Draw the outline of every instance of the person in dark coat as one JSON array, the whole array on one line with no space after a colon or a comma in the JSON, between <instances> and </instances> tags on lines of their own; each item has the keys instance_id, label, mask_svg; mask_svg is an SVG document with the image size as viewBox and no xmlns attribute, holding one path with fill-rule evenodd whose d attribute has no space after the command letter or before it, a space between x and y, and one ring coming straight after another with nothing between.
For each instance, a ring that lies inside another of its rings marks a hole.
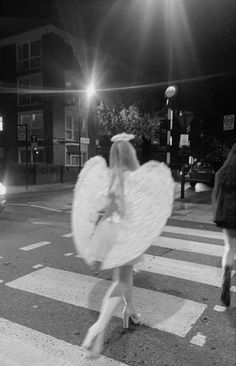
<instances>
[{"instance_id":1,"label":"person in dark coat","mask_svg":"<svg viewBox=\"0 0 236 366\"><path fill-rule=\"evenodd\" d=\"M223 229L224 239L224 253L222 258L223 278L221 292L221 301L227 308L230 304L230 289L231 275L235 253L236 253L236 143L235 143L222 167L216 172L214 188L212 195L212 200L214 215L214 223Z\"/></svg>"}]
</instances>

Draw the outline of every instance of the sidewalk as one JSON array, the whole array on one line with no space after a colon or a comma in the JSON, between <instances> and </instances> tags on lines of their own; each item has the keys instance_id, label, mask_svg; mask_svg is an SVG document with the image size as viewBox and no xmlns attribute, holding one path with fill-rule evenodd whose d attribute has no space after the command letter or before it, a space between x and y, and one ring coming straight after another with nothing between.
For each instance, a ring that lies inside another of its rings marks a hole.
<instances>
[{"instance_id":1,"label":"sidewalk","mask_svg":"<svg viewBox=\"0 0 236 366\"><path fill-rule=\"evenodd\" d=\"M212 218L211 191L205 192L195 192L186 184L185 194L185 198L181 200L180 195L180 186L177 182L175 192L175 197L173 213L171 217L178 220L184 220L201 222L207 224L213 224ZM11 186L7 187L7 193L9 198L13 197L20 194L26 194L32 192L49 192L47 191L56 192L63 192L70 194L71 196L70 198L61 196L62 202L61 202L65 210L71 210L72 194L75 183L68 182L66 183L59 183L40 185L29 185L26 189L26 186ZM55 198L50 201L50 205L58 205L58 198Z\"/></svg>"},{"instance_id":2,"label":"sidewalk","mask_svg":"<svg viewBox=\"0 0 236 366\"><path fill-rule=\"evenodd\" d=\"M186 220L190 221L201 222L207 224L213 224L212 220L213 216L212 205L210 204L201 204L181 202L175 200L172 218L180 220Z\"/></svg>"},{"instance_id":3,"label":"sidewalk","mask_svg":"<svg viewBox=\"0 0 236 366\"><path fill-rule=\"evenodd\" d=\"M20 193L35 192L57 191L66 190L73 190L75 183L67 182L65 183L54 183L50 184L34 185L29 185L27 188L25 185L13 186L8 186L7 189L7 193L9 196L14 195L16 195Z\"/></svg>"}]
</instances>

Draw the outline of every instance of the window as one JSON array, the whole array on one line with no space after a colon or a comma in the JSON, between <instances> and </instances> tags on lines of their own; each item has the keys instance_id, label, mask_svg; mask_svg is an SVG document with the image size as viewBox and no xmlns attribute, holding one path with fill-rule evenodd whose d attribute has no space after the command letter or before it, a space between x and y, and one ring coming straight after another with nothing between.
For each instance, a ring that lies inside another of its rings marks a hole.
<instances>
[{"instance_id":1,"label":"window","mask_svg":"<svg viewBox=\"0 0 236 366\"><path fill-rule=\"evenodd\" d=\"M78 113L75 111L71 111L73 110L66 109L65 122L65 140L70 141L79 142L80 134L79 126Z\"/></svg>"},{"instance_id":2,"label":"window","mask_svg":"<svg viewBox=\"0 0 236 366\"><path fill-rule=\"evenodd\" d=\"M21 106L38 104L42 104L43 101L42 94L37 94L37 91L42 88L42 74L40 73L36 73L38 74L33 74L20 77L17 78L18 92L18 105ZM32 94L30 93L32 90Z\"/></svg>"},{"instance_id":3,"label":"window","mask_svg":"<svg viewBox=\"0 0 236 366\"><path fill-rule=\"evenodd\" d=\"M36 40L31 42L22 44L17 46L17 71L27 71L39 68L41 67L41 61L42 51L41 42L40 40Z\"/></svg>"},{"instance_id":4,"label":"window","mask_svg":"<svg viewBox=\"0 0 236 366\"><path fill-rule=\"evenodd\" d=\"M66 115L66 119L65 134L65 139L68 140L73 140L73 119L71 115Z\"/></svg>"},{"instance_id":5,"label":"window","mask_svg":"<svg viewBox=\"0 0 236 366\"><path fill-rule=\"evenodd\" d=\"M28 134L28 140L30 141L32 135L36 135L38 141L44 139L44 126L43 111L33 111L29 112L23 112L18 114L18 124L21 125L27 124Z\"/></svg>"},{"instance_id":6,"label":"window","mask_svg":"<svg viewBox=\"0 0 236 366\"><path fill-rule=\"evenodd\" d=\"M80 153L79 144L66 144L65 147L65 165L68 166L79 166L79 159Z\"/></svg>"}]
</instances>

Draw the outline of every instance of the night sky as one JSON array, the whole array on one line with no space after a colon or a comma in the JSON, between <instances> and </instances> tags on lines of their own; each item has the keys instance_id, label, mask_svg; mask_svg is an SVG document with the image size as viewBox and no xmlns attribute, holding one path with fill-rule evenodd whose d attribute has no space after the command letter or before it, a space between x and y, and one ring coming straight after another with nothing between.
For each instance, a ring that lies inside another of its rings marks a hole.
<instances>
[{"instance_id":1,"label":"night sky","mask_svg":"<svg viewBox=\"0 0 236 366\"><path fill-rule=\"evenodd\" d=\"M214 119L221 119L224 114L235 113L236 55L235 49L236 23L236 0L230 0L66 0L48 1L22 0L1 0L0 38L15 33L21 30L49 23L54 23L71 33L84 39L90 44L107 53L121 62L125 65L136 69L140 84L177 81L179 92L177 99L179 108L191 110L204 116L214 123Z\"/></svg>"}]
</instances>

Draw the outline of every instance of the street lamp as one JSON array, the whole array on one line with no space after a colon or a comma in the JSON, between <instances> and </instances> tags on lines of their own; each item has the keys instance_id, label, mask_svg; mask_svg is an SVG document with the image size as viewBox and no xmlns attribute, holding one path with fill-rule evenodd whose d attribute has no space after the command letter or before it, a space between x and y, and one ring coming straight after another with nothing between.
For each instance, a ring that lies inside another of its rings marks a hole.
<instances>
[{"instance_id":1,"label":"street lamp","mask_svg":"<svg viewBox=\"0 0 236 366\"><path fill-rule=\"evenodd\" d=\"M172 138L173 120L173 110L171 107L171 101L173 97L177 94L177 86L173 85L172 85L168 87L165 92L165 96L167 99L166 103L168 107L168 121L167 140L167 146L169 146L168 152L167 150L166 162L169 166L171 160L170 151L172 144Z\"/></svg>"},{"instance_id":2,"label":"street lamp","mask_svg":"<svg viewBox=\"0 0 236 366\"><path fill-rule=\"evenodd\" d=\"M93 83L91 82L89 86L87 87L86 91L88 99L89 99L94 96L95 92L95 87Z\"/></svg>"}]
</instances>

